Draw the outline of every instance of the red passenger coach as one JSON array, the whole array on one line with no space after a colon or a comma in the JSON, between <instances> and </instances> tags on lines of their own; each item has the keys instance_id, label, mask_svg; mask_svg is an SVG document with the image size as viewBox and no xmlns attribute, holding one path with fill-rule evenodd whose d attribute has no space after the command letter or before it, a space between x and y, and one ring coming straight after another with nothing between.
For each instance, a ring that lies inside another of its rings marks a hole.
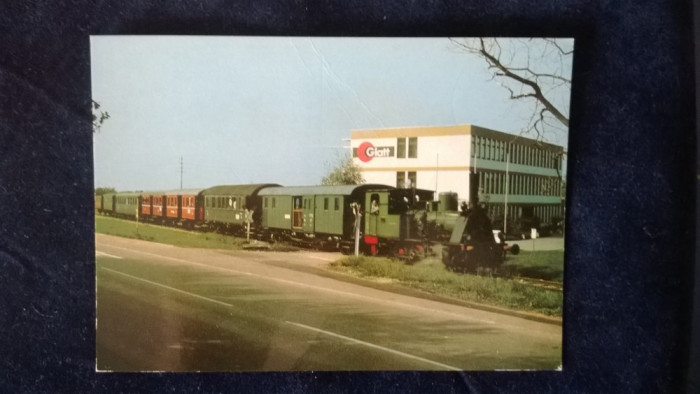
<instances>
[{"instance_id":1,"label":"red passenger coach","mask_svg":"<svg viewBox=\"0 0 700 394\"><path fill-rule=\"evenodd\" d=\"M179 219L180 207L179 201L180 203L179 195L175 194L165 194L166 206L166 214L165 216L168 220L175 221Z\"/></svg>"},{"instance_id":2,"label":"red passenger coach","mask_svg":"<svg viewBox=\"0 0 700 394\"><path fill-rule=\"evenodd\" d=\"M165 202L165 216L168 221L174 222L178 222L182 221L186 226L192 226L196 222L201 222L204 216L203 203L203 198L201 194L202 189L194 190L179 190L166 192L164 196Z\"/></svg>"},{"instance_id":3,"label":"red passenger coach","mask_svg":"<svg viewBox=\"0 0 700 394\"><path fill-rule=\"evenodd\" d=\"M152 215L154 218L163 219L165 212L165 197L161 194L157 195L152 195Z\"/></svg>"},{"instance_id":4,"label":"red passenger coach","mask_svg":"<svg viewBox=\"0 0 700 394\"><path fill-rule=\"evenodd\" d=\"M143 217L150 216L152 215L152 196L147 194L142 194L142 202L140 215Z\"/></svg>"},{"instance_id":5,"label":"red passenger coach","mask_svg":"<svg viewBox=\"0 0 700 394\"><path fill-rule=\"evenodd\" d=\"M183 195L181 198L181 215L182 219L189 220L198 220L198 217L196 209L196 197L198 196L192 195Z\"/></svg>"},{"instance_id":6,"label":"red passenger coach","mask_svg":"<svg viewBox=\"0 0 700 394\"><path fill-rule=\"evenodd\" d=\"M142 203L141 207L140 216L145 219L152 220L162 220L163 216L165 212L164 205L164 198L162 192L143 192L141 195L141 199Z\"/></svg>"}]
</instances>

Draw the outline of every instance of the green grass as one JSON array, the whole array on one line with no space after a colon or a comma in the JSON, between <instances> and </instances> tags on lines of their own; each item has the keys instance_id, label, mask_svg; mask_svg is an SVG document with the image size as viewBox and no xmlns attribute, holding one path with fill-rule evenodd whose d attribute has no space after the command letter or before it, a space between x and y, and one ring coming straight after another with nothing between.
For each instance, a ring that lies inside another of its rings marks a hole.
<instances>
[{"instance_id":1,"label":"green grass","mask_svg":"<svg viewBox=\"0 0 700 394\"><path fill-rule=\"evenodd\" d=\"M237 238L214 233L201 233L184 231L177 228L171 228L141 223L102 216L96 216L95 220L96 224L96 232L110 235L114 235L127 238L138 239L184 247L222 249L242 249L246 242L244 239Z\"/></svg>"},{"instance_id":2,"label":"green grass","mask_svg":"<svg viewBox=\"0 0 700 394\"><path fill-rule=\"evenodd\" d=\"M455 273L447 270L438 258L433 257L414 264L410 264L386 258L349 256L330 264L330 268L362 277L378 279L429 292L463 300L526 311L532 311L553 316L562 316L563 296L561 292L532 287L518 282L517 278L511 279ZM204 233L184 231L176 228L152 225L97 215L95 232L185 247L235 250L242 249L247 245L244 239L213 233ZM515 275L551 280L560 280L563 276L563 251L523 251L517 256L509 255L503 267Z\"/></svg>"},{"instance_id":3,"label":"green grass","mask_svg":"<svg viewBox=\"0 0 700 394\"><path fill-rule=\"evenodd\" d=\"M563 282L564 252L560 250L550 251L522 251L517 255L508 255L503 267L514 276L519 276L554 281Z\"/></svg>"},{"instance_id":4,"label":"green grass","mask_svg":"<svg viewBox=\"0 0 700 394\"><path fill-rule=\"evenodd\" d=\"M408 265L403 262L385 258L354 256L350 256L337 261L331 264L331 268L339 271L348 272L363 277L388 279L395 283L436 294L479 303L508 308L539 313L552 316L561 316L563 303L563 292L542 289L521 283L516 279L453 273L445 269L441 262L435 259L413 265ZM559 265L563 265L562 259Z\"/></svg>"}]
</instances>

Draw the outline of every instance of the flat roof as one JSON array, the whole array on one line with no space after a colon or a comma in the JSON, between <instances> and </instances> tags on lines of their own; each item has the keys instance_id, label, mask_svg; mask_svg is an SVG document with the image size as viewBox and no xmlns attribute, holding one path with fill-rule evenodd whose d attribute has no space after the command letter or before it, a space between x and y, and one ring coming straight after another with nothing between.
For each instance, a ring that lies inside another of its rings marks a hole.
<instances>
[{"instance_id":1,"label":"flat roof","mask_svg":"<svg viewBox=\"0 0 700 394\"><path fill-rule=\"evenodd\" d=\"M360 129L351 131L351 140L381 138L416 137L446 136L465 135L473 135L497 140L507 142L514 142L522 145L533 146L535 145L541 148L547 148L557 150L563 149L561 146L541 141L515 134L507 133L469 124L462 125L438 126L417 126L371 129Z\"/></svg>"},{"instance_id":2,"label":"flat roof","mask_svg":"<svg viewBox=\"0 0 700 394\"><path fill-rule=\"evenodd\" d=\"M265 188L260 191L258 195L265 196L271 196L275 195L290 196L315 195L350 195L358 189L394 189L394 187L385 185L375 184L362 184L358 185L347 185L325 186L304 186L282 187L275 187Z\"/></svg>"},{"instance_id":3,"label":"flat roof","mask_svg":"<svg viewBox=\"0 0 700 394\"><path fill-rule=\"evenodd\" d=\"M245 185L219 185L211 187L202 191L202 195L251 195L256 193L261 189L269 187L278 187L281 185L275 184L249 184Z\"/></svg>"}]
</instances>

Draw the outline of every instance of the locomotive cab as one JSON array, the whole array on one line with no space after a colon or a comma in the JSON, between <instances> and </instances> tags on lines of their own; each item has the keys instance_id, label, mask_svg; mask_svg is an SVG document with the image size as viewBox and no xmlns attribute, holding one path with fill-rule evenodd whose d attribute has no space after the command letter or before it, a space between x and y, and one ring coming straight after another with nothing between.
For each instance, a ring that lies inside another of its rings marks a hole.
<instances>
[{"instance_id":1,"label":"locomotive cab","mask_svg":"<svg viewBox=\"0 0 700 394\"><path fill-rule=\"evenodd\" d=\"M367 246L369 254L375 255L379 253L391 255L395 257L413 259L426 254L430 249L425 233L427 216L426 204L433 201L433 191L418 189L386 189L369 191L365 194L365 207L369 207L364 222L364 241Z\"/></svg>"}]
</instances>

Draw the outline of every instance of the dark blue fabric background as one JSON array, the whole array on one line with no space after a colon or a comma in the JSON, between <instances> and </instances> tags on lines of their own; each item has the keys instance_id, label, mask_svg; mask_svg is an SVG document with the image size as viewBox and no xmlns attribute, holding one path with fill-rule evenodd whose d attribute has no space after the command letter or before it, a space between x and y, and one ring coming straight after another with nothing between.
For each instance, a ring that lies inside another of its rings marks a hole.
<instances>
[{"instance_id":1,"label":"dark blue fabric background","mask_svg":"<svg viewBox=\"0 0 700 394\"><path fill-rule=\"evenodd\" d=\"M676 392L686 390L695 235L695 150L692 7L691 1L553 1L379 1L311 2L306 1L180 2L130 0L117 2L77 1L4 1L0 13L0 391L5 392L437 392ZM497 372L451 373L405 372L365 373L95 374L92 132L90 118L90 71L89 38L91 34L317 35L356 36L574 36L576 41L568 175L564 372Z\"/></svg>"}]
</instances>

